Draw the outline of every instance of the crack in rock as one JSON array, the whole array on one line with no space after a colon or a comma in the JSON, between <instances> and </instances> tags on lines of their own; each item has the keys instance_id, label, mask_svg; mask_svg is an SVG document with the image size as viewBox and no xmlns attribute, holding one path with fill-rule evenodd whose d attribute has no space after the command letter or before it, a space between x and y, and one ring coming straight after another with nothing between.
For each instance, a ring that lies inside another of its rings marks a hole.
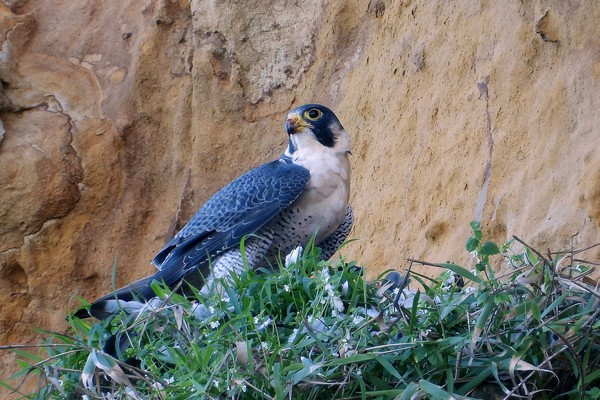
<instances>
[{"instance_id":1,"label":"crack in rock","mask_svg":"<svg viewBox=\"0 0 600 400\"><path fill-rule=\"evenodd\" d=\"M489 185L491 179L492 163L492 158L494 145L492 125L492 120L489 102L489 86L490 78L488 74L482 81L477 83L478 88L480 92L480 99L484 97L486 104L486 119L487 125L488 147L488 159L485 170L484 181L475 206L474 219L481 222L483 218L483 212L487 197Z\"/></svg>"}]
</instances>

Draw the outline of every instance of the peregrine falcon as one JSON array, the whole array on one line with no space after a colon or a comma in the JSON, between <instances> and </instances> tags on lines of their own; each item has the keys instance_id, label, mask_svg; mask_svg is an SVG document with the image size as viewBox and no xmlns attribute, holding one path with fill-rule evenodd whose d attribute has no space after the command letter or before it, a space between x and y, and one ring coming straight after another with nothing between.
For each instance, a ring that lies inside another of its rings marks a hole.
<instances>
[{"instance_id":1,"label":"peregrine falcon","mask_svg":"<svg viewBox=\"0 0 600 400\"><path fill-rule=\"evenodd\" d=\"M215 278L227 278L233 272L240 274L246 268L268 267L276 265L278 258L283 257L298 246L305 246L314 235L316 246L320 247L322 260L331 257L347 237L353 223L353 211L348 203L350 187L350 138L333 112L320 104L308 104L294 109L287 114L285 126L288 136L288 147L278 159L248 171L214 194L154 258L152 262L158 269L156 273L117 290L95 301L88 310L82 309L74 314L79 317L93 316L102 320L112 315L132 300L147 301L155 296L150 284L154 280L164 282L169 288L175 288L182 281L197 288L210 288ZM244 257L239 246L243 239L245 251Z\"/></svg>"}]
</instances>

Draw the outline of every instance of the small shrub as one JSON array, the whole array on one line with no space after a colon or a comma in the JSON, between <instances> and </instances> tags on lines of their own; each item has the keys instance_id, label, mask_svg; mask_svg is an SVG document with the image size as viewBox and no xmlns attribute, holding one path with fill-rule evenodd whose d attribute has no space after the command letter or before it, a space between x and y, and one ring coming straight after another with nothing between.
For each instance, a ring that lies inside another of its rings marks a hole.
<instances>
[{"instance_id":1,"label":"small shrub","mask_svg":"<svg viewBox=\"0 0 600 400\"><path fill-rule=\"evenodd\" d=\"M41 345L47 355L43 357L9 346L20 355L23 371L2 384L19 393L19 381L38 373L39 390L22 398L91 399L201 399L206 398L307 399L340 398L400 399L477 397L479 389L492 385L496 394L509 398L599 398L600 364L600 294L586 280L592 264L577 258L584 250L544 255L525 245L523 252L513 252L516 243L496 244L483 241L479 223L472 223L473 234L466 246L476 263L473 271L452 263L441 264L410 260L411 266L416 263L444 269L435 280L409 271L403 278L394 273L383 279L367 283L362 269L349 262L319 262L316 250L307 248L301 259L287 268L279 265L276 271L247 271L207 297L198 293L191 301L157 284L154 288L158 299L137 315L120 314L111 320L98 322L70 318L70 334L47 333L48 341ZM110 336L125 344L117 359L102 350ZM510 270L499 277L492 264L502 264Z\"/></svg>"}]
</instances>

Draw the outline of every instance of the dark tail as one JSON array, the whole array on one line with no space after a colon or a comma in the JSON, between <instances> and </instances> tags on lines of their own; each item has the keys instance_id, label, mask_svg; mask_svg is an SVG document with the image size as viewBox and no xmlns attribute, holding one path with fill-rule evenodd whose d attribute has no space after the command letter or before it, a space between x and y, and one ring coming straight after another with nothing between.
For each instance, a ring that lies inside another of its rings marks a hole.
<instances>
[{"instance_id":1,"label":"dark tail","mask_svg":"<svg viewBox=\"0 0 600 400\"><path fill-rule=\"evenodd\" d=\"M142 307L144 302L155 296L150 284L155 276L149 276L114 291L93 302L89 307L79 309L73 315L81 319L93 316L94 317L101 320L106 319L118 313L119 311L124 310L129 313L133 313L138 309Z\"/></svg>"}]
</instances>

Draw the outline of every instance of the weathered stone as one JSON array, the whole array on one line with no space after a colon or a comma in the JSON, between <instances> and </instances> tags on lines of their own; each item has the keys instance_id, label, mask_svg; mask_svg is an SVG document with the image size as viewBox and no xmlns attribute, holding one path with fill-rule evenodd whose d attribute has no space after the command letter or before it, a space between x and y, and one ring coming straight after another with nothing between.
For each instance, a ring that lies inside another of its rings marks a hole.
<instances>
[{"instance_id":1,"label":"weathered stone","mask_svg":"<svg viewBox=\"0 0 600 400\"><path fill-rule=\"evenodd\" d=\"M34 327L64 331L66 312L76 307L75 295L92 299L109 291L113 264L119 286L149 273L151 257L212 193L237 175L280 154L286 143L282 120L287 109L306 102L321 102L334 109L353 139L353 203L356 219L352 242L343 252L366 267L372 277L389 268L406 269L408 257L439 261L470 262L463 246L472 219L482 219L486 236L501 242L515 234L541 248L561 249L600 242L600 24L600 5L593 1L484 2L376 1L246 1L153 0L112 2L52 0L19 1L0 3L0 299L0 343L35 341ZM15 368L11 354L0 353L3 375ZM600 249L592 249L586 257L600 259Z\"/></svg>"},{"instance_id":2,"label":"weathered stone","mask_svg":"<svg viewBox=\"0 0 600 400\"><path fill-rule=\"evenodd\" d=\"M0 200L0 220L2 224L0 231L0 251L23 246L25 237L40 230L43 224L49 220L66 216L75 206L80 197L78 184L83 176L79 160L71 144L72 138L72 126L68 116L57 111L41 110L30 110L17 113L7 113L2 116L7 134L2 143L2 156L0 160L0 170L4 171L0 179L0 184L3 188L3 194Z\"/></svg>"}]
</instances>

